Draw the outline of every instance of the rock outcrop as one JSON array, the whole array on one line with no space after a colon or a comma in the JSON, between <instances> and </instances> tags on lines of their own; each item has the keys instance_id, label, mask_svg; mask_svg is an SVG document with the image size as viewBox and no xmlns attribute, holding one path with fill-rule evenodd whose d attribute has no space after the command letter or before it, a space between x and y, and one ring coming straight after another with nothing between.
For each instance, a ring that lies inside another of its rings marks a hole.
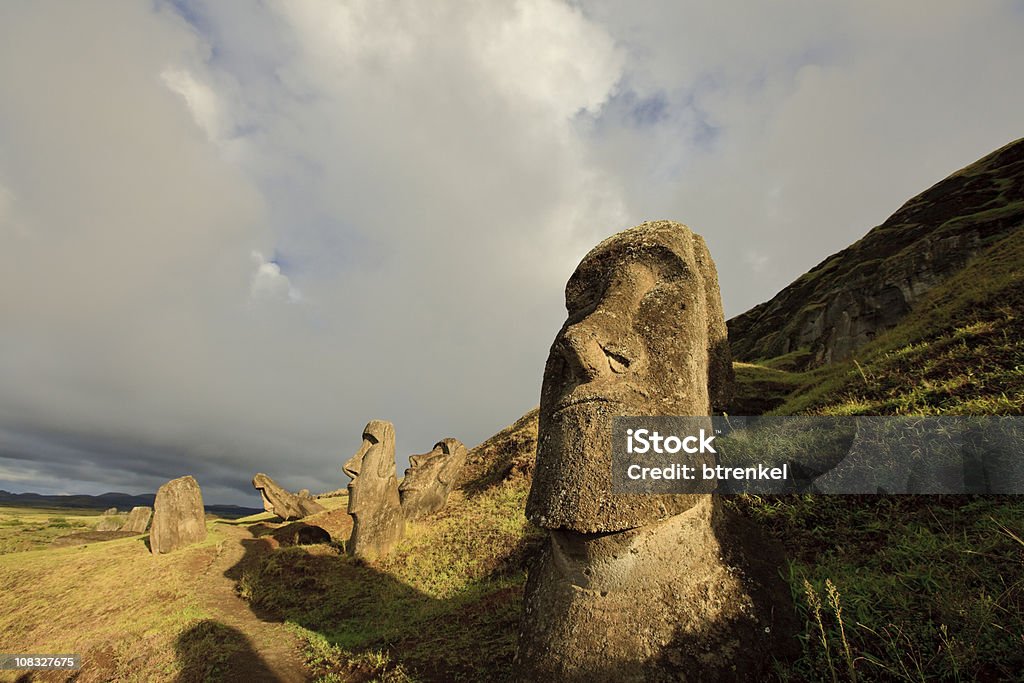
<instances>
[{"instance_id":1,"label":"rock outcrop","mask_svg":"<svg viewBox=\"0 0 1024 683\"><path fill-rule=\"evenodd\" d=\"M397 480L395 457L395 435L392 423L381 420L371 420L364 429L362 445L355 455L343 465L343 470L352 480L348 487L348 513L353 517L353 530L347 546L348 554L365 559L374 559L386 555L404 534L404 523Z\"/></svg>"},{"instance_id":2,"label":"rock outcrop","mask_svg":"<svg viewBox=\"0 0 1024 683\"><path fill-rule=\"evenodd\" d=\"M275 514L285 521L300 520L307 516L325 511L324 507L310 498L307 489L305 497L288 492L267 475L262 473L257 473L252 480L252 484L260 493L266 511Z\"/></svg>"},{"instance_id":3,"label":"rock outcrop","mask_svg":"<svg viewBox=\"0 0 1024 683\"><path fill-rule=\"evenodd\" d=\"M847 358L853 351L899 323L924 294L963 268L971 257L1013 231L1024 228L1024 138L1007 145L945 179L903 205L896 213L853 245L833 255L781 291L774 298L728 321L732 355L743 362L771 358L802 350L808 351L796 370Z\"/></svg>"},{"instance_id":4,"label":"rock outcrop","mask_svg":"<svg viewBox=\"0 0 1024 683\"><path fill-rule=\"evenodd\" d=\"M611 423L613 415L709 415L714 405L728 396L731 368L716 272L703 240L678 223L662 221L634 227L602 242L584 258L566 286L568 318L553 342L544 373L540 407L536 470L527 503L527 518L548 530L548 541L528 574L516 670L522 681L758 680L770 664L779 630L763 582L772 580L772 572L748 572L741 541L726 533L727 523L716 498L708 493L657 495L613 493L611 478Z\"/></svg>"},{"instance_id":5,"label":"rock outcrop","mask_svg":"<svg viewBox=\"0 0 1024 683\"><path fill-rule=\"evenodd\" d=\"M431 452L423 454L409 456L410 465L399 488L402 511L406 520L414 520L438 511L444 506L467 457L467 449L460 440L452 438L447 438L435 444Z\"/></svg>"},{"instance_id":6,"label":"rock outcrop","mask_svg":"<svg viewBox=\"0 0 1024 683\"><path fill-rule=\"evenodd\" d=\"M206 535L205 512L200 488L193 476L185 476L170 481L160 487L156 495L150 534L150 549L153 554L167 553L182 547L205 540Z\"/></svg>"},{"instance_id":7,"label":"rock outcrop","mask_svg":"<svg viewBox=\"0 0 1024 683\"><path fill-rule=\"evenodd\" d=\"M120 530L137 534L145 533L149 525L150 520L152 516L152 510L147 506L135 506L130 512Z\"/></svg>"}]
</instances>

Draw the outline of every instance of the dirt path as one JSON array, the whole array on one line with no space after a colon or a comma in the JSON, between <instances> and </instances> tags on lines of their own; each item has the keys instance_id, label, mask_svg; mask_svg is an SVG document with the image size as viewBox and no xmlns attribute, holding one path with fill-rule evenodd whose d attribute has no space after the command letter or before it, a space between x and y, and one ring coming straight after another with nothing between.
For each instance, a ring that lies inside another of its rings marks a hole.
<instances>
[{"instance_id":1,"label":"dirt path","mask_svg":"<svg viewBox=\"0 0 1024 683\"><path fill-rule=\"evenodd\" d=\"M225 572L239 564L247 552L242 542L252 538L246 528L219 523L215 529L226 539L219 546L219 552L202 572L198 593L203 596L203 606L215 615L217 621L244 634L262 661L239 661L233 665L227 680L291 683L304 683L311 678L303 662L298 638L286 629L284 624L264 621L254 614L247 602L235 593L235 580L225 577Z\"/></svg>"}]
</instances>

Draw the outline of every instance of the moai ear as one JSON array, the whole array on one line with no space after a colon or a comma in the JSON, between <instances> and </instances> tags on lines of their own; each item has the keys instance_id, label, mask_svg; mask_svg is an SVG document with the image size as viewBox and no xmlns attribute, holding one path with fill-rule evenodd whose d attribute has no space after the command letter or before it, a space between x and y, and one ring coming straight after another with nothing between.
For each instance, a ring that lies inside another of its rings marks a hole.
<instances>
[{"instance_id":1,"label":"moai ear","mask_svg":"<svg viewBox=\"0 0 1024 683\"><path fill-rule=\"evenodd\" d=\"M450 484L454 478L458 468L458 463L450 458L442 467L438 474L438 481L446 486Z\"/></svg>"},{"instance_id":2,"label":"moai ear","mask_svg":"<svg viewBox=\"0 0 1024 683\"><path fill-rule=\"evenodd\" d=\"M446 486L450 485L454 480L462 466L466 456L466 448L460 443L452 444L448 442L440 442L446 460L438 475L439 482Z\"/></svg>"},{"instance_id":3,"label":"moai ear","mask_svg":"<svg viewBox=\"0 0 1024 683\"><path fill-rule=\"evenodd\" d=\"M394 467L394 456L392 453L390 460L385 453L377 453L378 463L377 473L380 478L387 478L392 473L391 471ZM383 450L383 446L379 444L375 444L373 448Z\"/></svg>"}]
</instances>

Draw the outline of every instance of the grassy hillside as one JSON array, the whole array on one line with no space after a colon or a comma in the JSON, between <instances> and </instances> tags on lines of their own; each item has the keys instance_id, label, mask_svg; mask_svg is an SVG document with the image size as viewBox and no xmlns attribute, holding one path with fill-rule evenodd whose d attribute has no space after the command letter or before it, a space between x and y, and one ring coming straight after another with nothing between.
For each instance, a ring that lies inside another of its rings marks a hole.
<instances>
[{"instance_id":1,"label":"grassy hillside","mask_svg":"<svg viewBox=\"0 0 1024 683\"><path fill-rule=\"evenodd\" d=\"M65 531L74 531L81 526L72 512L5 508L0 515L6 523L15 520L24 545L35 549L13 548L8 544L0 558L0 653L78 653L86 664L80 672L0 672L0 681L77 681L81 683L113 681L173 681L230 680L228 671L251 673L254 680L271 669L265 658L282 635L289 636L282 627L260 622L244 624L244 616L250 612L233 595L233 582L223 573L244 554L240 541L247 533L229 523L211 522L205 542L172 554L154 557L148 550L145 535L68 547L46 546L54 520L67 519ZM239 627L234 600L243 606L243 627ZM295 666L301 667L297 643L293 643Z\"/></svg>"},{"instance_id":2,"label":"grassy hillside","mask_svg":"<svg viewBox=\"0 0 1024 683\"><path fill-rule=\"evenodd\" d=\"M1024 669L1024 501L1014 496L809 496L776 498L744 496L730 502L765 527L785 547L790 560L788 579L806 628L802 636L804 653L798 661L780 667L780 677L793 680L1021 680ZM957 274L932 291L898 326L856 351L850 359L808 371L796 371L809 352L803 349L755 364L737 363L737 398L731 411L735 414L756 414L765 408L773 414L876 415L935 414L1024 415L1024 230L1017 230L979 253Z\"/></svg>"},{"instance_id":3,"label":"grassy hillside","mask_svg":"<svg viewBox=\"0 0 1024 683\"><path fill-rule=\"evenodd\" d=\"M755 364L737 364L737 399L731 412L738 415L758 406L750 402L761 398L773 414L980 414L1024 414L1024 230L1018 230L976 255L963 270L929 293L901 324L857 351L850 359L805 372L785 370L801 352Z\"/></svg>"},{"instance_id":4,"label":"grassy hillside","mask_svg":"<svg viewBox=\"0 0 1024 683\"><path fill-rule=\"evenodd\" d=\"M461 488L452 494L445 509L419 522L407 524L406 537L388 557L370 564L338 553L313 552L309 547L282 548L245 572L240 579L240 591L258 612L285 620L303 640L309 666L319 681L451 681L508 680L515 650L522 591L526 576L526 562L540 542L541 534L527 523L524 513L536 440L536 410L471 451L461 477Z\"/></svg>"},{"instance_id":5,"label":"grassy hillside","mask_svg":"<svg viewBox=\"0 0 1024 683\"><path fill-rule=\"evenodd\" d=\"M904 204L896 213L851 246L831 256L800 277L770 300L728 321L733 357L745 361L764 361L801 348L801 369L845 358L850 352L899 323L908 311L920 308L920 297L961 269L969 258L1024 226L1024 140L1017 140L960 170Z\"/></svg>"}]
</instances>

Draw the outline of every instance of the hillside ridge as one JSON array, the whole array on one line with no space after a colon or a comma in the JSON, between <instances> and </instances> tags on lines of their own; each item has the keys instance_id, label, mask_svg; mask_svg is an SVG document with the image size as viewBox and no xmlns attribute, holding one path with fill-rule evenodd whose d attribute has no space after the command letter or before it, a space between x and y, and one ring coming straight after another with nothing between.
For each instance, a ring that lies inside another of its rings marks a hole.
<instances>
[{"instance_id":1,"label":"hillside ridge","mask_svg":"<svg viewBox=\"0 0 1024 683\"><path fill-rule=\"evenodd\" d=\"M974 255L1024 225L1024 137L1010 143L959 170L903 204L899 210L852 245L832 255L801 276L769 300L728 321L730 343L734 359L749 362L782 356L800 350L807 350L797 369L805 369L848 358L853 351L898 324L929 291L961 270Z\"/></svg>"}]
</instances>

